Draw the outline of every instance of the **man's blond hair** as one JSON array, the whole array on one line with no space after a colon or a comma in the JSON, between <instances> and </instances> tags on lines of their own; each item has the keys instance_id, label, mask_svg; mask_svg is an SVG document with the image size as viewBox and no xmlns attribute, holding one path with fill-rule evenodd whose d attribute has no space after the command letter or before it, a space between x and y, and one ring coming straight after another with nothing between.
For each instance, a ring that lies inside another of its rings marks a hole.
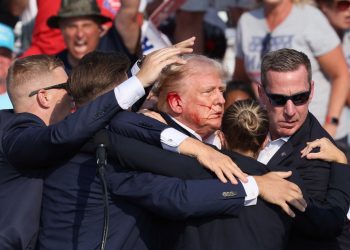
<instances>
[{"instance_id":1,"label":"man's blond hair","mask_svg":"<svg viewBox=\"0 0 350 250\"><path fill-rule=\"evenodd\" d=\"M157 84L157 88L156 92L158 96L158 110L165 112L169 112L167 105L167 100L168 94L173 92L176 93L186 92L186 84L192 84L185 80L190 76L193 75L205 74L203 70L209 67L215 69L218 73L221 79L224 80L225 74L222 66L219 62L215 60L202 55L192 54L182 56L188 62L183 65L172 65L164 69L160 75L159 80Z\"/></svg>"},{"instance_id":2,"label":"man's blond hair","mask_svg":"<svg viewBox=\"0 0 350 250\"><path fill-rule=\"evenodd\" d=\"M35 55L22 58L16 59L11 65L8 72L7 79L7 88L9 96L15 110L20 102L25 102L28 98L29 90L34 88L43 84L44 83L39 82L44 78L53 70L59 67L64 67L64 66L61 60L53 56L45 55Z\"/></svg>"}]
</instances>

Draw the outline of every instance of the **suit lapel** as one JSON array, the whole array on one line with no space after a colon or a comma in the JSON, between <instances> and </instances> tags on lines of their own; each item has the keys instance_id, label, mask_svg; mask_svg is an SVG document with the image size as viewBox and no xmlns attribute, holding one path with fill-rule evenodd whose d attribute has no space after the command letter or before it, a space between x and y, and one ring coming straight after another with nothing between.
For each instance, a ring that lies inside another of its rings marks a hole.
<instances>
[{"instance_id":1,"label":"suit lapel","mask_svg":"<svg viewBox=\"0 0 350 250\"><path fill-rule=\"evenodd\" d=\"M167 114L163 112L159 112L159 113L167 123L168 125L185 134L195 139L199 139L197 138L191 133L177 123Z\"/></svg>"},{"instance_id":2,"label":"suit lapel","mask_svg":"<svg viewBox=\"0 0 350 250\"><path fill-rule=\"evenodd\" d=\"M290 155L293 153L293 148L292 144L288 142L284 143L281 148L277 151L267 164L269 166L273 166L280 165L280 163Z\"/></svg>"},{"instance_id":3,"label":"suit lapel","mask_svg":"<svg viewBox=\"0 0 350 250\"><path fill-rule=\"evenodd\" d=\"M300 143L304 143L307 139L308 138L307 133L310 129L311 114L309 113L305 121L300 129L285 143L283 145L274 155L267 164L267 165L272 166L280 165L282 162L295 152L295 150L298 150L304 147L303 145L300 145Z\"/></svg>"}]
</instances>

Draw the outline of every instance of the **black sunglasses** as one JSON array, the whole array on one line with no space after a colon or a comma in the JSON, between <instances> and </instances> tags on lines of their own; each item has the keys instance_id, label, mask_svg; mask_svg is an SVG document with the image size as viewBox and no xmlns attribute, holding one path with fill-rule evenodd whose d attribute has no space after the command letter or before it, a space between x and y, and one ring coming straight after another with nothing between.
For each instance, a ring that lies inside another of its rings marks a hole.
<instances>
[{"instance_id":1,"label":"black sunglasses","mask_svg":"<svg viewBox=\"0 0 350 250\"><path fill-rule=\"evenodd\" d=\"M266 94L269 99L270 103L274 106L283 106L288 102L286 101L290 100L294 103L293 104L297 106L305 104L309 99L309 97L311 92L310 90L305 92L304 92L289 96L278 94L274 94L268 93L265 91Z\"/></svg>"},{"instance_id":2,"label":"black sunglasses","mask_svg":"<svg viewBox=\"0 0 350 250\"><path fill-rule=\"evenodd\" d=\"M342 12L340 11L345 11L349 9L350 5L350 1L344 0L340 0L342 1L336 1L334 4L336 10Z\"/></svg>"},{"instance_id":3,"label":"black sunglasses","mask_svg":"<svg viewBox=\"0 0 350 250\"><path fill-rule=\"evenodd\" d=\"M69 87L68 83L62 83L54 85L47 87L43 88L33 91L29 94L29 97L31 97L39 93L40 90L44 90L57 89L65 89L69 94Z\"/></svg>"}]
</instances>

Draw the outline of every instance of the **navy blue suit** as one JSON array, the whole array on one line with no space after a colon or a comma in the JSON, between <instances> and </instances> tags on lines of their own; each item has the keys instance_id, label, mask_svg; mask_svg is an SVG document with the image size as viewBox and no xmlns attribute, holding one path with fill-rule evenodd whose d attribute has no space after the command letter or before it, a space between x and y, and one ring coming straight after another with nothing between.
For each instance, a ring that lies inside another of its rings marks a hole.
<instances>
[{"instance_id":1,"label":"navy blue suit","mask_svg":"<svg viewBox=\"0 0 350 250\"><path fill-rule=\"evenodd\" d=\"M295 225L296 230L306 233L307 237L322 237L326 243L335 241L335 237L340 233L344 225L346 212L349 205L349 195L350 193L348 181L349 177L349 168L340 164L334 164L331 168L329 163L318 161L311 161L300 158L300 150L305 146L307 142L327 135L312 115L310 114L300 130L286 143L270 162L269 166L269 170L290 170L280 166L297 166L297 172L302 176L303 180L297 180L298 185L302 188L305 197L309 204L307 211L303 214L298 214ZM218 249L224 248L233 244L226 244L225 241L229 243L233 237L220 237L225 232L225 222L220 226L216 226L214 221L211 230L209 225L210 219L204 219L205 223L197 223L187 227L189 232L194 232L194 228L206 228L205 232L201 231L198 243L193 243L195 237L186 237L179 249L186 247L189 243L192 249L197 248ZM182 178L199 178L203 177L203 170L190 168L180 162L172 169L171 164L174 160L168 156L163 158L163 164L167 167L157 166L157 164L149 165L140 163L141 169L167 175L178 176ZM143 128L151 127L154 132L156 127L160 130L164 129L164 125L159 125L147 118L140 119L131 117L136 115L123 113L118 115L120 119L115 119L114 122L122 123L129 123L132 127L138 125ZM253 174L259 174L256 169L250 169L257 164L253 162L248 164L244 162L242 156L238 158L230 155L245 172ZM219 235L219 239L217 245L213 244L211 248L203 239L214 233L213 228L221 228L215 236ZM272 236L265 225L262 229L262 235L265 234L267 239ZM133 129L129 129L132 133L128 133L128 129L124 129L118 132L134 136L137 135ZM172 125L182 131L184 130L165 116L162 116ZM278 222L278 219L270 220L265 215L266 225L273 221ZM157 138L157 134L149 138L148 142L154 142L153 138ZM150 150L147 154L149 158L155 157ZM136 166L135 163L128 161L125 165ZM331 249L338 249L332 244L327 246ZM145 138L145 132L139 132L143 136L137 138ZM261 213L261 209L253 208L249 208L250 211L255 209ZM285 161L275 161L281 156ZM116 124L115 125L116 131L121 127ZM226 228L227 229L231 228L230 232L232 232L232 225ZM200 240L206 246L201 246ZM251 248L257 250L257 245ZM244 209L241 213L247 211L248 209ZM246 166L252 166L247 170ZM250 223L255 222L250 219ZM188 243L184 242L187 238ZM260 214L264 216L264 212Z\"/></svg>"},{"instance_id":2,"label":"navy blue suit","mask_svg":"<svg viewBox=\"0 0 350 250\"><path fill-rule=\"evenodd\" d=\"M240 209L239 218L231 216L209 216L193 219L189 219L184 222L175 222L171 220L159 219L156 227L159 232L158 249L224 249L233 246L237 249L282 249L286 243L291 219L277 207L259 200L257 205ZM146 145L140 141L124 137L120 137L110 134L111 145L110 156L115 157L119 164L127 168L139 169L169 176L174 176L184 179L208 179L216 178L211 172L206 170L193 158L165 151L159 148L160 132L167 126L147 117L125 112L118 115L110 124L110 130L141 139L157 146ZM246 173L253 175L261 175L270 171L265 166L253 159L233 152L225 151ZM302 182L296 175L292 179L297 182ZM181 128L177 128L188 135L189 133ZM273 170L290 170L282 168L277 168ZM143 154L139 155L138 150L142 150ZM170 124L172 122L165 117ZM140 156L133 158L135 154Z\"/></svg>"},{"instance_id":3,"label":"navy blue suit","mask_svg":"<svg viewBox=\"0 0 350 250\"><path fill-rule=\"evenodd\" d=\"M39 228L39 219L42 196L43 182L42 177L44 173L44 169L50 168L52 162L62 161L78 150L95 132L104 127L115 113L119 111L120 109L115 99L113 91L109 93L83 108L73 116L70 116L58 126L55 125L47 127L39 118L29 113L13 114L12 111L0 111L0 138L4 136L4 140L0 147L0 245L0 249L33 249L35 244ZM56 154L48 154L49 151Z\"/></svg>"},{"instance_id":4,"label":"navy blue suit","mask_svg":"<svg viewBox=\"0 0 350 250\"><path fill-rule=\"evenodd\" d=\"M143 173L126 171L114 165L108 165L106 172L106 177L109 192L110 228L107 244L107 249L153 249L154 230L152 213L162 216L177 219L183 219L193 216L201 216L215 214L220 214L237 215L244 199L245 192L230 184L225 185L216 180L206 180L182 181L178 179L154 175L150 173ZM99 179L96 175L96 159L89 154L82 153L73 157L66 163L51 170L45 178L42 213L42 229L40 233L40 249L97 249L101 240L103 221L103 205L101 185ZM237 192L237 195L230 197L222 195L226 192Z\"/></svg>"},{"instance_id":5,"label":"navy blue suit","mask_svg":"<svg viewBox=\"0 0 350 250\"><path fill-rule=\"evenodd\" d=\"M68 159L62 159L56 155L61 140L53 140L52 133L43 133L47 128L41 120L33 116L13 125L4 138L4 143L7 147L5 151L14 164L25 164L27 168L34 165L50 167L44 163L52 157L51 164L60 161L60 165L49 169L45 177L40 238L40 249L96 249L100 244L103 221L103 207L100 181L96 175L96 162L95 157L84 153L78 154ZM244 201L245 193L242 185L223 184L217 180L205 180L183 181L179 179L158 176L148 173L125 172L116 166L107 166L107 180L110 196L110 230L107 249L146 249L152 246L153 234L151 217L148 211L168 217L184 219L193 216L200 216L216 214L231 215L237 215ZM33 141L34 138L37 145L23 150L20 146ZM66 136L64 130L60 130L60 136L70 141L75 138ZM79 121L71 126L86 126L85 122ZM68 123L64 126L58 123L56 127L62 126L67 129ZM77 135L76 139L80 141L81 136ZM13 152L17 153L17 160Z\"/></svg>"}]
</instances>

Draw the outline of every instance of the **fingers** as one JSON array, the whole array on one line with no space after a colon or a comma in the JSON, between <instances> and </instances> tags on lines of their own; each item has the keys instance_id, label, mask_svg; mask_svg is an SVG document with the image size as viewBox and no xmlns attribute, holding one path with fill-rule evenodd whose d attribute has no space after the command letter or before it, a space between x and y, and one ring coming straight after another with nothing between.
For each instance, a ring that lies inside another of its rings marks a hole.
<instances>
[{"instance_id":1,"label":"fingers","mask_svg":"<svg viewBox=\"0 0 350 250\"><path fill-rule=\"evenodd\" d=\"M314 148L319 147L320 147L323 141L319 139L317 139L311 142L308 142L306 147L301 151L302 155L301 157L304 157L311 152ZM325 139L324 137L323 139Z\"/></svg>"},{"instance_id":2,"label":"fingers","mask_svg":"<svg viewBox=\"0 0 350 250\"><path fill-rule=\"evenodd\" d=\"M216 169L214 172L217 177L218 177L221 182L226 183L227 183L227 179L225 177L223 173L220 169Z\"/></svg>"},{"instance_id":3,"label":"fingers","mask_svg":"<svg viewBox=\"0 0 350 250\"><path fill-rule=\"evenodd\" d=\"M290 177L292 175L292 171L289 171L285 172L271 172L271 173L276 175L279 176L279 177L284 179Z\"/></svg>"},{"instance_id":4,"label":"fingers","mask_svg":"<svg viewBox=\"0 0 350 250\"><path fill-rule=\"evenodd\" d=\"M226 184L227 179L233 184L238 184L238 180L234 177L236 176L245 183L247 180L245 174L234 164L232 160L225 156L224 160L216 162L216 165L213 171L214 171L217 176L221 181L225 180L224 184L225 182Z\"/></svg>"},{"instance_id":5,"label":"fingers","mask_svg":"<svg viewBox=\"0 0 350 250\"><path fill-rule=\"evenodd\" d=\"M290 204L297 209L302 212L304 212L307 206L306 201L302 198L298 199L294 199L288 202Z\"/></svg>"},{"instance_id":6,"label":"fingers","mask_svg":"<svg viewBox=\"0 0 350 250\"><path fill-rule=\"evenodd\" d=\"M221 170L224 176L229 179L229 180L232 184L236 184L238 183L235 177L234 176L234 171L233 171L229 168L225 166L223 166L223 168Z\"/></svg>"},{"instance_id":7,"label":"fingers","mask_svg":"<svg viewBox=\"0 0 350 250\"><path fill-rule=\"evenodd\" d=\"M183 47L181 48L189 47L194 45L195 37L191 37L191 38L185 40L178 43L174 45L175 48L179 48Z\"/></svg>"},{"instance_id":8,"label":"fingers","mask_svg":"<svg viewBox=\"0 0 350 250\"><path fill-rule=\"evenodd\" d=\"M308 153L306 156L306 158L311 160L312 159L320 159L321 157L320 153Z\"/></svg>"},{"instance_id":9,"label":"fingers","mask_svg":"<svg viewBox=\"0 0 350 250\"><path fill-rule=\"evenodd\" d=\"M286 202L283 203L282 202L279 206L283 209L283 211L291 217L294 218L295 216L295 214Z\"/></svg>"},{"instance_id":10,"label":"fingers","mask_svg":"<svg viewBox=\"0 0 350 250\"><path fill-rule=\"evenodd\" d=\"M248 175L241 171L241 169L234 163L233 163L234 165L232 170L231 173L243 182L245 183L248 182L247 175L248 177Z\"/></svg>"},{"instance_id":11,"label":"fingers","mask_svg":"<svg viewBox=\"0 0 350 250\"><path fill-rule=\"evenodd\" d=\"M144 87L147 87L154 83L163 69L171 64L175 63L180 64L185 64L187 61L177 56L185 53L190 53L194 50L191 48L178 48L170 47L153 52L145 57L142 64L140 71L136 75Z\"/></svg>"},{"instance_id":12,"label":"fingers","mask_svg":"<svg viewBox=\"0 0 350 250\"><path fill-rule=\"evenodd\" d=\"M231 183L236 184L237 184L237 181L235 177L236 177L241 180L241 181L246 183L248 180L247 181L247 176L232 160L232 159L226 156L226 162L225 160L223 169L226 177L230 179ZM235 181L232 181L233 180Z\"/></svg>"},{"instance_id":13,"label":"fingers","mask_svg":"<svg viewBox=\"0 0 350 250\"><path fill-rule=\"evenodd\" d=\"M194 50L191 48L182 48L171 47L162 49L159 50L154 52L147 56L146 55L146 59L152 59L158 61L162 61L170 57L172 57L176 55L187 53L190 53Z\"/></svg>"}]
</instances>

